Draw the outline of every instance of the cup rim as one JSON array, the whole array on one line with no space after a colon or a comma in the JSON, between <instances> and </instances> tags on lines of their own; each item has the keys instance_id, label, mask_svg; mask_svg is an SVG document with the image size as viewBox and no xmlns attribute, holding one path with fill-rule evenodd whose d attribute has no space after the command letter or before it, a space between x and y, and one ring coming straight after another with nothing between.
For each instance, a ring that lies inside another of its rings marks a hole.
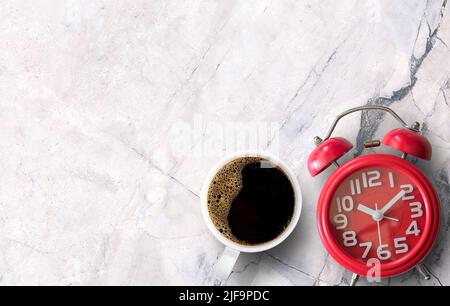
<instances>
[{"instance_id":1,"label":"cup rim","mask_svg":"<svg viewBox=\"0 0 450 306\"><path fill-rule=\"evenodd\" d=\"M223 244L228 247L241 252L252 253L265 251L278 245L284 241L292 232L298 223L302 209L302 192L297 178L291 170L286 164L269 152L259 151L241 151L228 154L216 163L209 172L203 185L200 196L201 210L204 221L212 234ZM255 245L243 245L235 242L225 237L214 225L209 215L207 201L208 189L213 178L220 169L229 162L240 157L258 157L266 159L278 166L285 172L294 190L295 203L294 204L294 211L290 222L284 231L277 237L269 241Z\"/></svg>"}]
</instances>

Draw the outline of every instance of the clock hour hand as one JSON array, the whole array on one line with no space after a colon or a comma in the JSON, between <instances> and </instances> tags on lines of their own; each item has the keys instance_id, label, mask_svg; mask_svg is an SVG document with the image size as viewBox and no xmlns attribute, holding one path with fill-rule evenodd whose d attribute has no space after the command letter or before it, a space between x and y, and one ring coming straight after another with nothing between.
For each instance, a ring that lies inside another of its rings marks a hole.
<instances>
[{"instance_id":1,"label":"clock hour hand","mask_svg":"<svg viewBox=\"0 0 450 306\"><path fill-rule=\"evenodd\" d=\"M359 204L357 208L357 210L358 210L367 214L373 217L375 215L376 211L364 205L360 204Z\"/></svg>"},{"instance_id":2,"label":"clock hour hand","mask_svg":"<svg viewBox=\"0 0 450 306\"><path fill-rule=\"evenodd\" d=\"M382 208L380 212L383 214L389 210L397 201L405 195L405 190L402 190L397 194Z\"/></svg>"}]
</instances>

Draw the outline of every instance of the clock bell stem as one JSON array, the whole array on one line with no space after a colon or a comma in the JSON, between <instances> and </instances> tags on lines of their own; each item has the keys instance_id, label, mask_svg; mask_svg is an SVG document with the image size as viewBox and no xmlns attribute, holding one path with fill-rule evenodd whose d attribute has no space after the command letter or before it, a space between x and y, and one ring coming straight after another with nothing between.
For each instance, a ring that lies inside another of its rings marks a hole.
<instances>
[{"instance_id":1,"label":"clock bell stem","mask_svg":"<svg viewBox=\"0 0 450 306\"><path fill-rule=\"evenodd\" d=\"M357 282L358 281L360 276L359 275L354 273L352 276L350 283L350 286L355 286Z\"/></svg>"},{"instance_id":2,"label":"clock bell stem","mask_svg":"<svg viewBox=\"0 0 450 306\"><path fill-rule=\"evenodd\" d=\"M418 264L416 267L416 269L422 276L425 280L429 280L431 278L429 273L426 267L422 264Z\"/></svg>"}]
</instances>

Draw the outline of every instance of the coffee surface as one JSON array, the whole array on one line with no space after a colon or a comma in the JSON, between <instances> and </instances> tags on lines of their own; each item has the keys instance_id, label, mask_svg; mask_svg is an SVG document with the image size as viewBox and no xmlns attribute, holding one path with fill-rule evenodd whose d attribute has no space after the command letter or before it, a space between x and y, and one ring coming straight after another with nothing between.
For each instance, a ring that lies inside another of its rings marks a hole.
<instances>
[{"instance_id":1,"label":"coffee surface","mask_svg":"<svg viewBox=\"0 0 450 306\"><path fill-rule=\"evenodd\" d=\"M289 223L293 214L295 202L295 197L291 182L282 170L267 160L257 157L242 157L234 160L222 167L215 176L210 184L208 192L208 207L210 216L215 226L224 236L238 243L246 245L260 244L274 239L282 233Z\"/></svg>"}]
</instances>

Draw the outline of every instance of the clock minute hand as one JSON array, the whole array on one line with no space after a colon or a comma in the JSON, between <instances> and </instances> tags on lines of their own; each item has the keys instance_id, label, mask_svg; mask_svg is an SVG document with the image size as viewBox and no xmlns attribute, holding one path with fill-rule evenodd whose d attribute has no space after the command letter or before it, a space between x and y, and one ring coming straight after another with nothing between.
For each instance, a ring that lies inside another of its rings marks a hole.
<instances>
[{"instance_id":1,"label":"clock minute hand","mask_svg":"<svg viewBox=\"0 0 450 306\"><path fill-rule=\"evenodd\" d=\"M383 214L389 210L397 201L405 195L405 190L401 190L398 194L393 197L381 210L381 214L382 212Z\"/></svg>"}]
</instances>

